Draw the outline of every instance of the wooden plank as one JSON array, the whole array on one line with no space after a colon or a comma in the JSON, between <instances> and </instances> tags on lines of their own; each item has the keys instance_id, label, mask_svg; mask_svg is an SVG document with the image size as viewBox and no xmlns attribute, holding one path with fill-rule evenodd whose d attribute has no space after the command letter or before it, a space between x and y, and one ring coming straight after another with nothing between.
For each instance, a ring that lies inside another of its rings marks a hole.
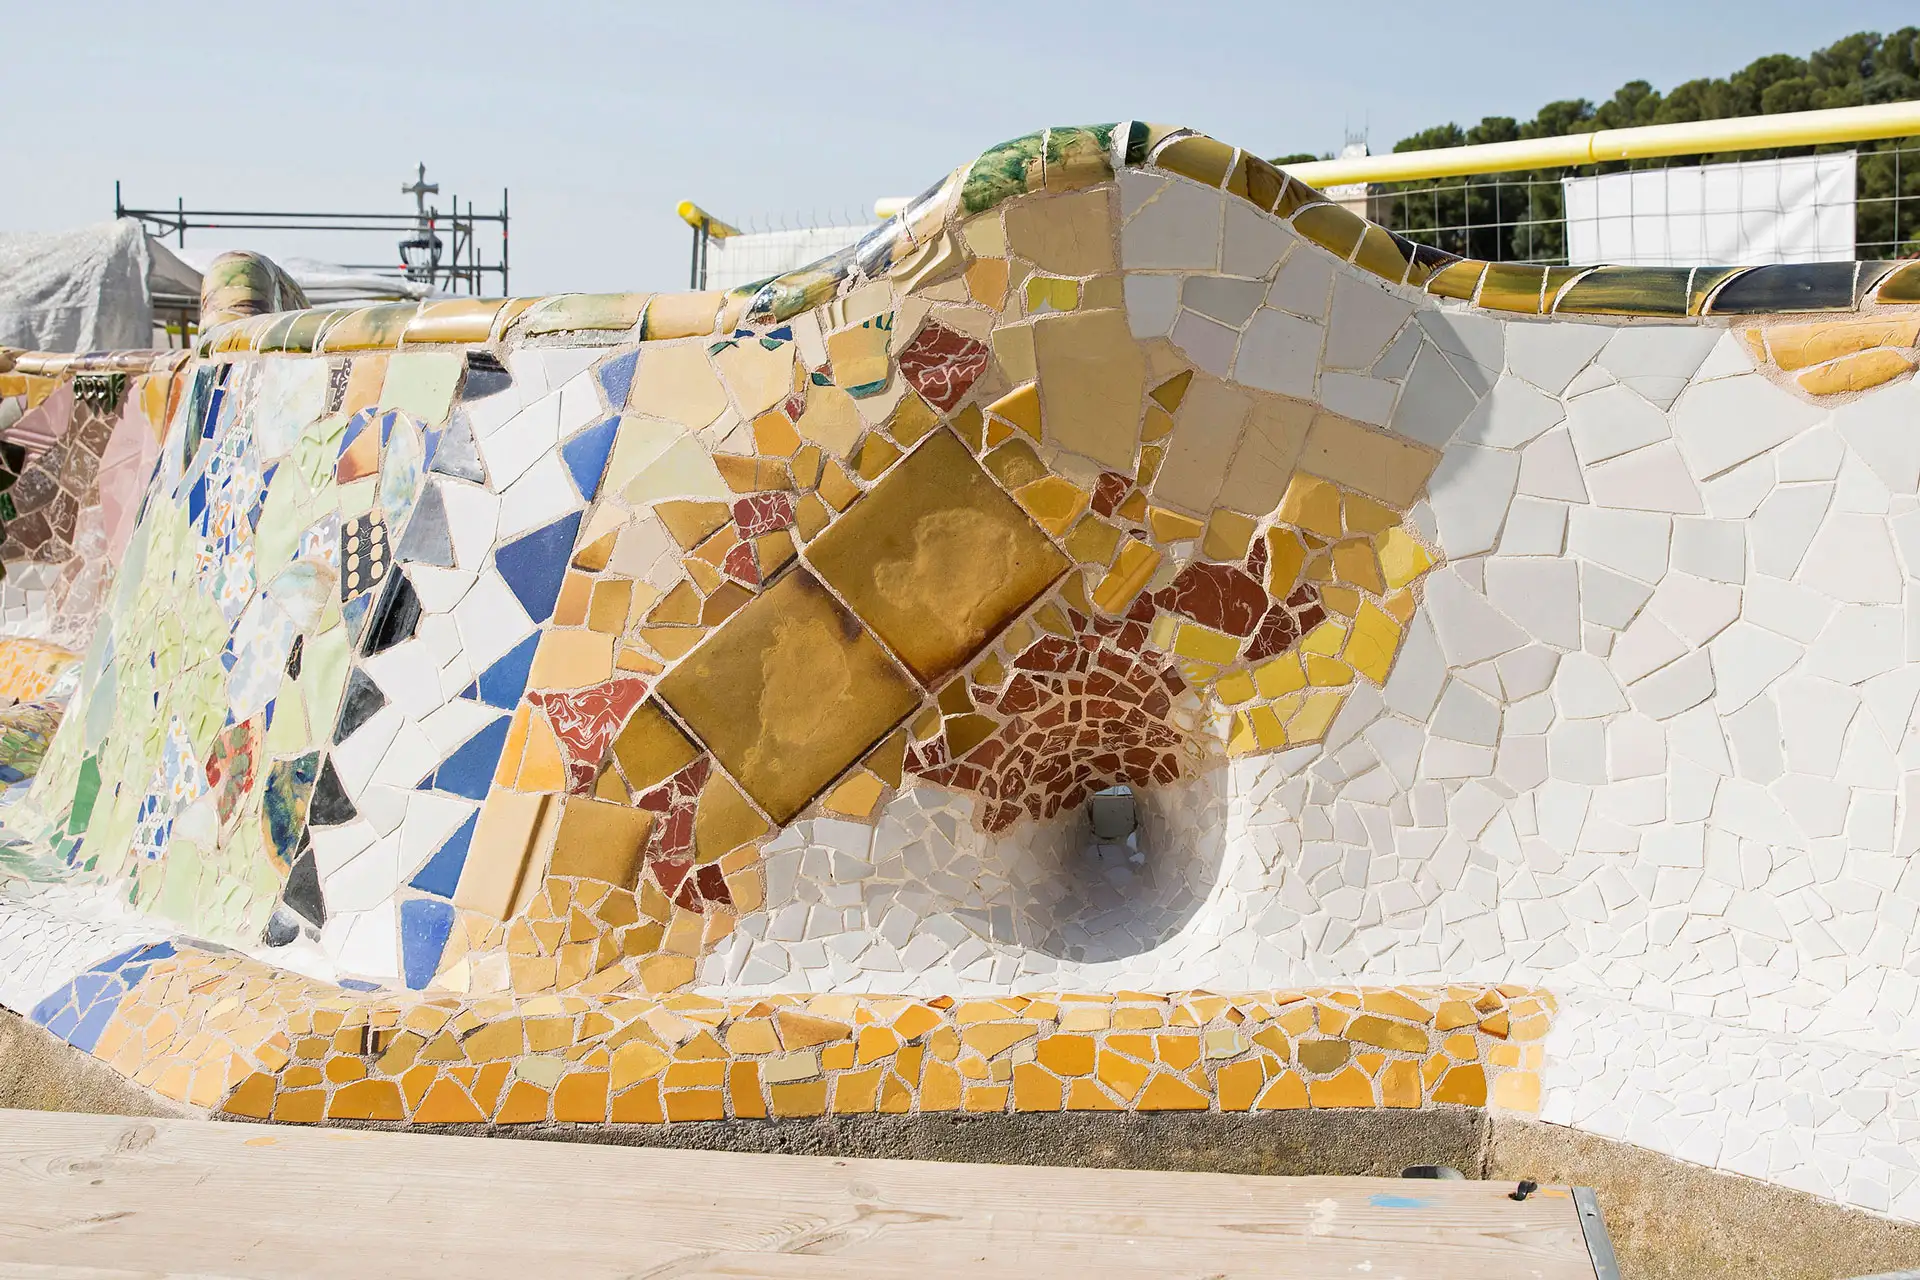
<instances>
[{"instance_id":1,"label":"wooden plank","mask_svg":"<svg viewBox=\"0 0 1920 1280\"><path fill-rule=\"evenodd\" d=\"M167 1280L209 1276L299 1280L369 1277L774 1277L778 1280L923 1280L983 1273L1134 1280L1172 1276L1257 1276L1296 1280L1342 1274L1439 1280L1594 1280L1569 1189L1549 1186L1522 1203L1507 1198L1512 1184L1347 1178L1289 1178L744 1154L0 1110L0 1274L76 1280Z\"/></svg>"}]
</instances>

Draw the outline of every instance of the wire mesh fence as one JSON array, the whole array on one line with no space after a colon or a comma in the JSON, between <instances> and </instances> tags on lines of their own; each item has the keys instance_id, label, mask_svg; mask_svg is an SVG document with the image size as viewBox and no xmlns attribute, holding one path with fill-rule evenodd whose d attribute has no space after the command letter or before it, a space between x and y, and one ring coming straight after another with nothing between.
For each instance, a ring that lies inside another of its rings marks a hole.
<instances>
[{"instance_id":1,"label":"wire mesh fence","mask_svg":"<svg viewBox=\"0 0 1920 1280\"><path fill-rule=\"evenodd\" d=\"M872 229L873 222L859 223L857 216L843 213L826 224L764 229L748 226L742 234L709 241L706 288L724 290L749 284L799 268L851 245Z\"/></svg>"},{"instance_id":2,"label":"wire mesh fence","mask_svg":"<svg viewBox=\"0 0 1920 1280\"><path fill-rule=\"evenodd\" d=\"M1364 195L1366 215L1416 242L1482 260L1556 265L1631 261L1646 265L1719 261L1753 262L1831 258L1887 259L1920 256L1920 137L1806 155L1805 151L1748 153L1735 160L1701 165L1692 158L1371 185Z\"/></svg>"}]
</instances>

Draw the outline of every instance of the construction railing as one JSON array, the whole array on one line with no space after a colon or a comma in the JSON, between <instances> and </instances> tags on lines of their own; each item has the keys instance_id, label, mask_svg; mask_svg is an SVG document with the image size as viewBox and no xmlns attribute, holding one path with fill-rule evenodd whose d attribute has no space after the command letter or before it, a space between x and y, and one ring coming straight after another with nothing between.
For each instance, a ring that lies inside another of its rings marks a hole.
<instances>
[{"instance_id":1,"label":"construction railing","mask_svg":"<svg viewBox=\"0 0 1920 1280\"><path fill-rule=\"evenodd\" d=\"M1893 104L1677 124L1289 165L1288 171L1414 241L1485 260L1535 263L1761 261L1816 258L1885 259L1920 255L1920 103Z\"/></svg>"}]
</instances>

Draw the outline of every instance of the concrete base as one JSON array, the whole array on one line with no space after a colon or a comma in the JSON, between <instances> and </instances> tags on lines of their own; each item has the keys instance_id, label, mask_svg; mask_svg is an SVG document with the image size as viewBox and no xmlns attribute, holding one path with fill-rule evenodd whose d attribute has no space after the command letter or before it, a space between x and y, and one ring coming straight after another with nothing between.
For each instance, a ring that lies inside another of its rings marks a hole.
<instances>
[{"instance_id":1,"label":"concrete base","mask_svg":"<svg viewBox=\"0 0 1920 1280\"><path fill-rule=\"evenodd\" d=\"M1920 1267L1920 1228L1841 1207L1805 1193L1675 1160L1648 1150L1564 1127L1505 1115L1494 1116L1482 1176L1593 1186L1626 1280L1659 1280L1716 1276L1766 1277L1770 1280L1831 1280Z\"/></svg>"},{"instance_id":2,"label":"concrete base","mask_svg":"<svg viewBox=\"0 0 1920 1280\"><path fill-rule=\"evenodd\" d=\"M1472 1170L1485 1141L1485 1116L1465 1107L1424 1111L1368 1112L1300 1111L1247 1115L1194 1112L885 1116L838 1116L808 1120L695 1123L666 1126L554 1126L535 1129L491 1128L492 1134L535 1139L843 1157L901 1158L967 1162L1273 1175L1397 1176L1409 1164L1436 1163Z\"/></svg>"},{"instance_id":3,"label":"concrete base","mask_svg":"<svg viewBox=\"0 0 1920 1280\"><path fill-rule=\"evenodd\" d=\"M193 1116L199 1113L136 1086L104 1063L72 1047L10 1011L0 1007L0 1108L77 1112L129 1116Z\"/></svg>"},{"instance_id":4,"label":"concrete base","mask_svg":"<svg viewBox=\"0 0 1920 1280\"><path fill-rule=\"evenodd\" d=\"M1920 1266L1920 1228L1843 1208L1804 1193L1684 1163L1638 1147L1534 1120L1449 1107L1418 1111L1306 1111L1240 1115L1184 1112L826 1117L814 1120L709 1122L658 1126L432 1126L421 1131L540 1140L814 1155L1285 1175L1394 1176L1410 1164L1448 1164L1471 1176L1594 1186L1626 1280L1692 1280L1715 1276L1766 1277L1770 1280L1834 1280ZM7 1011L0 1009L0 1107L138 1116L199 1114L126 1081L117 1072Z\"/></svg>"}]
</instances>

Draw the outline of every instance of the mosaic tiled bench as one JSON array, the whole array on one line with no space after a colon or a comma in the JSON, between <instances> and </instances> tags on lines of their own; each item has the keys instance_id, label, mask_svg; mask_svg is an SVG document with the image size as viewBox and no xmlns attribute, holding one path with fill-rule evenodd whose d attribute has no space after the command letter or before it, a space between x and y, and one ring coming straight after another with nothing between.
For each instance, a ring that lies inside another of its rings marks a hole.
<instances>
[{"instance_id":1,"label":"mosaic tiled bench","mask_svg":"<svg viewBox=\"0 0 1920 1280\"><path fill-rule=\"evenodd\" d=\"M1920 1191L1897 1153L1920 1132L1909 801L1911 559L1920 502L1915 386L1920 264L1840 263L1748 268L1542 268L1463 261L1405 241L1221 142L1139 123L1041 132L993 148L842 255L735 294L586 295L312 310L270 262L240 254L211 270L195 352L0 356L8 633L85 649L77 693L0 850L0 1000L168 1098L256 1119L660 1123L869 1112L1486 1107L1533 1114L1916 1220ZM1133 793L1138 831L1096 838L1085 806L1114 787Z\"/></svg>"}]
</instances>

